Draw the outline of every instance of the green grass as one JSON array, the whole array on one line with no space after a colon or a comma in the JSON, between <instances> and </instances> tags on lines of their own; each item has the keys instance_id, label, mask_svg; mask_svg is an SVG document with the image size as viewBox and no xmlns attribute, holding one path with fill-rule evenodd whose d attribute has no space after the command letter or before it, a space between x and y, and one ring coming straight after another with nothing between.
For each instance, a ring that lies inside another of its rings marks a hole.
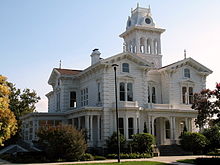
<instances>
[{"instance_id":1,"label":"green grass","mask_svg":"<svg viewBox=\"0 0 220 165\"><path fill-rule=\"evenodd\" d=\"M166 163L157 162L145 161L133 161L131 162L121 162L120 165L169 165ZM93 163L79 164L82 165L116 165L120 163L115 162L113 163Z\"/></svg>"},{"instance_id":2,"label":"green grass","mask_svg":"<svg viewBox=\"0 0 220 165\"><path fill-rule=\"evenodd\" d=\"M177 160L177 162L184 163L195 164L195 159L186 159L182 160Z\"/></svg>"}]
</instances>

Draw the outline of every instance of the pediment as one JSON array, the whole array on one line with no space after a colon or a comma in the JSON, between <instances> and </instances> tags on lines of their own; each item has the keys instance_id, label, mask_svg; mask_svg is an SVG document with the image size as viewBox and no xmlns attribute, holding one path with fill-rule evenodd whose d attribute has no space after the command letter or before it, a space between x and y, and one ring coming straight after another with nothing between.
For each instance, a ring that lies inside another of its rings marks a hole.
<instances>
[{"instance_id":1,"label":"pediment","mask_svg":"<svg viewBox=\"0 0 220 165\"><path fill-rule=\"evenodd\" d=\"M130 53L126 53L128 52L124 53L121 53L114 56L108 58L101 61L101 63L109 64L113 64L124 59L127 59L133 62L142 67L150 68L154 66L151 65L153 64L149 62L134 54Z\"/></svg>"}]
</instances>

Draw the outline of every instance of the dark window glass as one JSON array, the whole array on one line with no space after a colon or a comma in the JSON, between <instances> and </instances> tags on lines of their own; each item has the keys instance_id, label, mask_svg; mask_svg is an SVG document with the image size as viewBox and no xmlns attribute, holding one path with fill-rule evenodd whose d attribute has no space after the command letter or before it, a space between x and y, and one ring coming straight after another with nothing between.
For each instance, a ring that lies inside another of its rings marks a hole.
<instances>
[{"instance_id":1,"label":"dark window glass","mask_svg":"<svg viewBox=\"0 0 220 165\"><path fill-rule=\"evenodd\" d=\"M126 72L129 73L129 64L127 63L123 63L122 66L122 72Z\"/></svg>"},{"instance_id":2,"label":"dark window glass","mask_svg":"<svg viewBox=\"0 0 220 165\"><path fill-rule=\"evenodd\" d=\"M165 121L166 135L166 139L170 139L170 124L168 120L166 121Z\"/></svg>"},{"instance_id":3,"label":"dark window glass","mask_svg":"<svg viewBox=\"0 0 220 165\"><path fill-rule=\"evenodd\" d=\"M190 78L190 71L187 67L185 70L184 68L184 77L186 78Z\"/></svg>"},{"instance_id":4,"label":"dark window glass","mask_svg":"<svg viewBox=\"0 0 220 165\"><path fill-rule=\"evenodd\" d=\"M128 118L128 138L131 139L132 139L132 135L134 134L133 122L133 118Z\"/></svg>"},{"instance_id":5,"label":"dark window glass","mask_svg":"<svg viewBox=\"0 0 220 165\"><path fill-rule=\"evenodd\" d=\"M124 135L124 123L123 118L119 118L119 128L120 134Z\"/></svg>"},{"instance_id":6,"label":"dark window glass","mask_svg":"<svg viewBox=\"0 0 220 165\"><path fill-rule=\"evenodd\" d=\"M182 87L182 103L185 104L186 104L186 96L187 88L186 87Z\"/></svg>"},{"instance_id":7,"label":"dark window glass","mask_svg":"<svg viewBox=\"0 0 220 165\"><path fill-rule=\"evenodd\" d=\"M191 87L189 87L189 104L193 104L193 88Z\"/></svg>"},{"instance_id":8,"label":"dark window glass","mask_svg":"<svg viewBox=\"0 0 220 165\"><path fill-rule=\"evenodd\" d=\"M156 103L156 91L155 87L152 87L152 103Z\"/></svg>"},{"instance_id":9,"label":"dark window glass","mask_svg":"<svg viewBox=\"0 0 220 165\"><path fill-rule=\"evenodd\" d=\"M75 109L76 105L76 92L75 91L71 91L70 94L70 107L74 107Z\"/></svg>"},{"instance_id":10,"label":"dark window glass","mask_svg":"<svg viewBox=\"0 0 220 165\"><path fill-rule=\"evenodd\" d=\"M125 101L125 83L121 82L120 85L120 101Z\"/></svg>"},{"instance_id":11,"label":"dark window glass","mask_svg":"<svg viewBox=\"0 0 220 165\"><path fill-rule=\"evenodd\" d=\"M150 97L150 89L148 85L148 103L150 103L151 102Z\"/></svg>"},{"instance_id":12,"label":"dark window glass","mask_svg":"<svg viewBox=\"0 0 220 165\"><path fill-rule=\"evenodd\" d=\"M127 86L127 101L133 101L133 90L132 83L128 83Z\"/></svg>"}]
</instances>

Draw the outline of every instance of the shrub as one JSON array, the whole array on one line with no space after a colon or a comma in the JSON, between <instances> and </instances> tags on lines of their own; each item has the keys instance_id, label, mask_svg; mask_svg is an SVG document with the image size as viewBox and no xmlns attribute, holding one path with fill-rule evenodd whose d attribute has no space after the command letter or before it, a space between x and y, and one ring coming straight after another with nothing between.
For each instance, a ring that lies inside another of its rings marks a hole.
<instances>
[{"instance_id":1,"label":"shrub","mask_svg":"<svg viewBox=\"0 0 220 165\"><path fill-rule=\"evenodd\" d=\"M108 137L107 141L106 139L107 148L109 153L117 153L118 149L117 137L117 133L115 132L111 135L113 136ZM125 149L125 145L126 141L124 136L121 134L119 134L120 146L121 151L123 152Z\"/></svg>"},{"instance_id":2,"label":"shrub","mask_svg":"<svg viewBox=\"0 0 220 165\"><path fill-rule=\"evenodd\" d=\"M106 157L102 156L96 156L98 155L94 156L94 160L106 160Z\"/></svg>"},{"instance_id":3,"label":"shrub","mask_svg":"<svg viewBox=\"0 0 220 165\"><path fill-rule=\"evenodd\" d=\"M133 149L133 152L144 153L149 153L151 154L153 150L152 147L152 146L155 142L154 136L148 133L142 133L138 134L134 134L133 136L133 140L131 144Z\"/></svg>"},{"instance_id":4,"label":"shrub","mask_svg":"<svg viewBox=\"0 0 220 165\"><path fill-rule=\"evenodd\" d=\"M44 149L49 159L54 160L60 159L71 160L79 160L82 155L84 154L87 147L85 140L85 139L82 132L77 130L73 127L64 125L58 125L60 126L53 127L47 126L49 127L44 127L40 128L37 134L39 138L39 143Z\"/></svg>"},{"instance_id":5,"label":"shrub","mask_svg":"<svg viewBox=\"0 0 220 165\"><path fill-rule=\"evenodd\" d=\"M215 151L216 149L220 148L220 127L216 125L208 129L205 129L203 133L203 134L208 140L207 150L211 151Z\"/></svg>"},{"instance_id":6,"label":"shrub","mask_svg":"<svg viewBox=\"0 0 220 165\"><path fill-rule=\"evenodd\" d=\"M147 153L140 153L142 154L138 153L121 153L120 156L121 159L133 159L146 158L150 158L153 156L151 154ZM109 154L108 153L107 158L111 159L115 159L119 157L118 156L117 154Z\"/></svg>"},{"instance_id":7,"label":"shrub","mask_svg":"<svg viewBox=\"0 0 220 165\"><path fill-rule=\"evenodd\" d=\"M86 153L82 155L80 159L82 161L90 161L94 160L94 158L92 154Z\"/></svg>"},{"instance_id":8,"label":"shrub","mask_svg":"<svg viewBox=\"0 0 220 165\"><path fill-rule=\"evenodd\" d=\"M195 154L199 154L203 153L203 151L207 144L207 140L205 136L200 133L195 133L187 132L185 133L181 136L181 138L180 143L182 148L187 151L190 151L194 153Z\"/></svg>"}]
</instances>

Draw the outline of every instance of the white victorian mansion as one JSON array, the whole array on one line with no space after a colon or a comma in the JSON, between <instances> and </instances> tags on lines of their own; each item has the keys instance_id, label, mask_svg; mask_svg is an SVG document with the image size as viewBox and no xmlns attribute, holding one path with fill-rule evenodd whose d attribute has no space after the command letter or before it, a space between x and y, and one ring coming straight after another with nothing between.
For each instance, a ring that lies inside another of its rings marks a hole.
<instances>
[{"instance_id":1,"label":"white victorian mansion","mask_svg":"<svg viewBox=\"0 0 220 165\"><path fill-rule=\"evenodd\" d=\"M112 64L118 64L117 73L119 125L120 132L125 136L127 140L131 139L133 134L143 132L145 122L148 130L147 131L155 136L158 145L166 145L178 143L179 137L185 126L188 131L195 131L195 126L194 121L198 112L190 108L193 100L193 93L199 92L206 87L206 77L213 72L198 62L191 58L186 58L166 66L162 66L161 41L161 34L166 30L161 28L156 27L152 17L150 8L142 8L137 5L137 8L131 11L131 16L128 17L126 30L119 36L124 39L123 52L109 57L105 59L100 58L100 53L98 49L94 49L91 55L91 65L82 70L54 68L49 78L48 83L52 86L53 90L46 95L48 98L48 113L31 113L22 117L23 123L23 137L25 141L30 142L36 139L36 130L45 124L49 125L68 124L72 125L78 129L84 129L88 133L88 147L104 147L106 140L116 129L115 104L115 89L114 72Z\"/></svg>"}]
</instances>

